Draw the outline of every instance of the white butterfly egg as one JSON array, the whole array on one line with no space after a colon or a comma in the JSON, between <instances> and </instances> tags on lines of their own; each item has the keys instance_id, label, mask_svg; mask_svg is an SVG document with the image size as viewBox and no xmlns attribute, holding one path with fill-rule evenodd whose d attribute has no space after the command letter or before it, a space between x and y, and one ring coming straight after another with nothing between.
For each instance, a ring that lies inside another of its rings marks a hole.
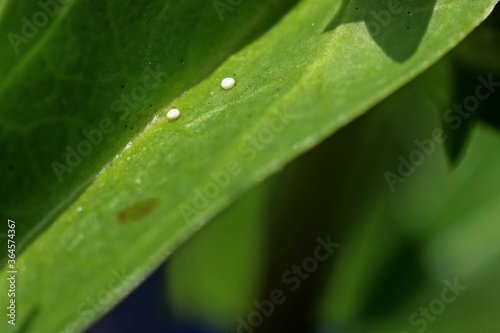
<instances>
[{"instance_id":1,"label":"white butterfly egg","mask_svg":"<svg viewBox=\"0 0 500 333\"><path fill-rule=\"evenodd\" d=\"M224 79L221 82L221 87L226 90L232 89L235 85L235 83L236 83L234 78L229 77Z\"/></svg>"},{"instance_id":2,"label":"white butterfly egg","mask_svg":"<svg viewBox=\"0 0 500 333\"><path fill-rule=\"evenodd\" d=\"M180 111L177 109L171 109L167 114L167 119L171 121L173 121L179 118L180 116Z\"/></svg>"}]
</instances>

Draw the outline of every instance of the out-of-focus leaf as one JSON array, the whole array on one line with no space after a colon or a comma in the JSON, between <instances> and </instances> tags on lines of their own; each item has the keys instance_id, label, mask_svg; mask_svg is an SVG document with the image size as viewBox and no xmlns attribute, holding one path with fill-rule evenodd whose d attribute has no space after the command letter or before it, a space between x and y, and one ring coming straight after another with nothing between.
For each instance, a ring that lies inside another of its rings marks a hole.
<instances>
[{"instance_id":1,"label":"out-of-focus leaf","mask_svg":"<svg viewBox=\"0 0 500 333\"><path fill-rule=\"evenodd\" d=\"M451 102L452 92L452 74L449 59L445 59L377 106L366 115L342 129L362 135L370 132L369 139L362 147L344 140L345 150L359 150L359 158L354 161L342 159L344 163L365 166L373 176L371 182L360 181L368 191L367 205L360 205L357 219L338 222L348 224L349 228L344 237L345 244L337 264L331 272L324 291L313 313L320 326L352 326L366 316L373 316L375 311L383 313L406 299L411 291L410 284L418 283L423 268L414 267L417 237L411 234L423 233L427 216L417 213L418 208L428 212L441 207L440 192L434 192L440 185L440 179L447 170L443 154L444 148L441 143L434 143L433 152L424 158L426 161L407 174L400 174L401 158L408 160L410 152L420 149L415 140L426 143L433 130L439 127L441 110ZM427 197L414 197L415 188L426 188ZM351 195L360 199L366 191L360 188L358 193ZM360 179L354 177L345 181L353 183ZM407 286L396 282L406 278ZM368 131L368 124L372 125L373 131ZM367 152L378 152L374 157ZM387 293L383 298L378 291Z\"/></svg>"},{"instance_id":2,"label":"out-of-focus leaf","mask_svg":"<svg viewBox=\"0 0 500 333\"><path fill-rule=\"evenodd\" d=\"M252 311L252 300L257 299L263 283L262 279L266 262L265 255L268 225L266 215L270 192L273 182L271 178L248 192L222 213L209 225L193 237L171 257L168 267L168 295L174 309L180 318L194 318L216 326L229 327L236 324L236 318Z\"/></svg>"},{"instance_id":3,"label":"out-of-focus leaf","mask_svg":"<svg viewBox=\"0 0 500 333\"><path fill-rule=\"evenodd\" d=\"M500 148L500 134L491 127L482 124L474 129L470 146L468 147L462 164L451 174L448 189L448 195L442 208L435 218L435 222L444 220L450 227L435 235L427 248L426 255L426 262L430 271L436 275L442 277L453 275L469 278L488 275L500 258L500 180L498 173L500 158L497 153Z\"/></svg>"}]
</instances>

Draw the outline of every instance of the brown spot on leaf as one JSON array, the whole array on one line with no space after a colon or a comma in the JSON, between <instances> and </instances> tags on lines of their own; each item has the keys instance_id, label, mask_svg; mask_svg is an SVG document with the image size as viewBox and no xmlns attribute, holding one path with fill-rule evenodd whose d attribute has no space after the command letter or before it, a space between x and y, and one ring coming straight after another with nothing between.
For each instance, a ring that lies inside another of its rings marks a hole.
<instances>
[{"instance_id":1,"label":"brown spot on leaf","mask_svg":"<svg viewBox=\"0 0 500 333\"><path fill-rule=\"evenodd\" d=\"M117 218L119 223L126 224L138 221L145 218L153 212L159 204L159 200L155 199L150 199L143 201L139 202L126 208L119 213Z\"/></svg>"}]
</instances>

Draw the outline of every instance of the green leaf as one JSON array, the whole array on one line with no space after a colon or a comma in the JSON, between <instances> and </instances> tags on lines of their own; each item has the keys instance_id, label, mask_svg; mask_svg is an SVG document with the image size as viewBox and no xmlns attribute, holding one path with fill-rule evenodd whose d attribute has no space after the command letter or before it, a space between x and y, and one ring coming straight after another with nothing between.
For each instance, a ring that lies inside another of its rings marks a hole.
<instances>
[{"instance_id":1,"label":"green leaf","mask_svg":"<svg viewBox=\"0 0 500 333\"><path fill-rule=\"evenodd\" d=\"M9 39L2 39L0 98L2 105L1 170L8 175L1 185L0 218L17 220L18 256L18 304L18 326L0 329L9 333L24 325L24 332L54 332L87 327L139 283L181 243L243 192L370 108L438 60L486 17L497 1L437 0L411 4L412 16L400 11L374 38L369 12L382 9L377 3L345 8L336 0L291 2L275 0L259 3L244 2L220 19L211 2L201 0L193 2L151 1L146 4L138 2L73 0L65 5L27 44L21 44L18 55L11 55ZM23 15L31 19L41 8L25 1L9 1L2 7L0 31L21 34ZM81 161L74 155L70 173L54 174L54 161L64 164L70 149L83 152ZM238 84L230 92L220 89L221 78L234 75ZM175 106L183 113L177 122L167 122L164 112ZM3 278L0 285L3 291L7 281Z\"/></svg>"},{"instance_id":2,"label":"green leaf","mask_svg":"<svg viewBox=\"0 0 500 333\"><path fill-rule=\"evenodd\" d=\"M174 2L153 1L148 4L73 0L59 6L51 5L48 11L33 1L10 1L5 5L0 26L1 34L23 38L26 43L16 43L17 39L2 38L0 50L0 91L2 128L0 134L3 158L0 162L0 170L8 175L0 187L0 217L16 219L20 222L17 239L19 246L23 248L44 229L80 195L126 147L154 129L145 130L159 116L164 117L165 108L181 95L204 79L232 54L255 39L273 24L293 5L293 1L271 0L266 7L255 4L243 4L237 10L247 15L226 15L225 20L221 21L211 2L200 0L181 5ZM34 25L36 18L52 16L48 12L56 13L40 28ZM174 150L165 145L161 151L166 153ZM169 155L169 165L179 159ZM181 139L177 128L174 141ZM149 158L143 160L146 167ZM231 29L234 24L240 29ZM173 133L169 126L168 135Z\"/></svg>"},{"instance_id":3,"label":"green leaf","mask_svg":"<svg viewBox=\"0 0 500 333\"><path fill-rule=\"evenodd\" d=\"M258 298L261 287L265 261L265 248L267 225L268 220L266 216L268 199L274 182L271 178L245 194L207 226L193 237L172 256L168 265L168 295L172 303L172 307L180 317L187 318L194 317L215 325L231 327L235 322L235 318L252 311L252 300Z\"/></svg>"},{"instance_id":4,"label":"green leaf","mask_svg":"<svg viewBox=\"0 0 500 333\"><path fill-rule=\"evenodd\" d=\"M470 322L480 322L488 331L499 325L487 294L496 292L491 283L498 278L498 259L500 252L498 226L499 202L498 187L498 172L500 136L493 128L480 124L472 128L472 137L460 164L450 171L447 163L445 143L428 146L428 140L435 129L443 128L442 111L452 104L457 94L453 94L452 57L448 57L379 105L362 118L385 119L388 127L379 126L378 135L371 136L374 143L364 148L368 151L393 145L389 154L380 153L381 167L370 161L362 160L361 164L371 166L370 170L378 176L387 171L397 172L399 155L409 161L413 152L423 151L421 142L425 142L427 152L422 164L414 165L415 170L401 184L397 182L394 193L385 191L380 187L372 195L375 199L373 207L361 209L365 218L358 222L348 221L352 226L337 265L332 272L328 284L314 313L320 324L330 328L340 324L361 332L411 332L422 328L422 314L410 321L412 314L440 297L444 280L458 278L471 289L455 303L446 306L446 312L435 321L427 321L428 331L441 332L451 330L465 333L471 330ZM473 95L478 84L477 76L471 76L470 87ZM361 127L357 120L343 130L355 131ZM404 125L411 122L412 129ZM383 141L387 132L391 134ZM497 98L497 92L490 97ZM420 318L420 324L414 324Z\"/></svg>"},{"instance_id":5,"label":"green leaf","mask_svg":"<svg viewBox=\"0 0 500 333\"><path fill-rule=\"evenodd\" d=\"M477 77L480 76L487 78L492 75L494 81L500 81L500 66L498 59L500 56L500 26L498 26L500 15L500 11L498 6L489 17L461 43L455 48L451 54L455 60L456 74L457 77L455 81L456 89L455 99L458 101L463 101L469 96L474 93L477 86ZM485 100L481 100L478 110L468 119L463 119L463 122L459 129L454 130L449 124L446 134L450 137L446 145L451 162L458 162L463 155L469 138L470 131L475 123L480 119L500 129L500 117L497 110L500 106L500 94L493 94Z\"/></svg>"},{"instance_id":6,"label":"green leaf","mask_svg":"<svg viewBox=\"0 0 500 333\"><path fill-rule=\"evenodd\" d=\"M472 138L461 165L457 167L450 176L445 189L448 194L435 218L435 224L450 225L447 229L435 233L427 245L425 251L425 257L429 270L433 271L436 276L446 277L454 274L470 279L489 274L500 256L500 233L498 219L500 212L500 195L498 191L500 180L498 176L498 167L500 159L496 153L500 147L500 133L487 125L481 124L472 131Z\"/></svg>"},{"instance_id":7,"label":"green leaf","mask_svg":"<svg viewBox=\"0 0 500 333\"><path fill-rule=\"evenodd\" d=\"M419 211L427 212L442 206L441 192L428 189L441 186L440 179L447 170L443 159L444 145L434 143L434 151L410 174L404 175L399 172L400 156L408 161L410 152L418 150L415 140L422 142L432 137L433 130L440 127L441 110L451 103L453 77L449 60L447 57L378 105L365 115L342 129L358 136L367 135L371 140L361 143L343 140L344 148L339 151L377 152L375 156L360 152L356 160L340 154L336 154L345 164L367 169L373 179L360 178L358 171L350 178L344 173L339 174L348 185L362 183L362 187L357 189L352 185L339 195L350 195L356 199L358 213L353 220L340 219L341 223L348 225L342 250L336 266L332 269L320 298L311 314L320 325L330 326L339 325L351 325L362 320L373 312L382 312L393 306L397 306L397 301L405 298L412 289L408 286L420 277L418 269L413 269L416 237L408 237L408 230L419 230L427 225L427 217ZM391 284L385 283L389 276ZM407 285L400 286L403 279ZM422 197L414 196L422 192ZM416 188L426 190L418 192ZM380 295L379 290L385 294Z\"/></svg>"},{"instance_id":8,"label":"green leaf","mask_svg":"<svg viewBox=\"0 0 500 333\"><path fill-rule=\"evenodd\" d=\"M499 182L498 173L499 158L497 152L500 147L500 134L492 128L480 123L471 132L471 143L466 149L462 163L444 179L445 185L442 192L443 200L439 210L428 215L426 220L433 224L447 228L436 228L423 243L420 252L421 265L426 271L428 277L415 293L401 304L398 309L389 315L367 323L366 327L375 332L401 331L405 330L409 332L421 329L426 325L426 332L438 332L449 331L465 333L480 327L486 332L493 332L500 324L498 316L498 289L495 285L500 275L500 268L498 261L500 254L500 246L498 218L500 197L498 193ZM447 284L442 282L456 280L467 287L452 303L443 301L443 291ZM421 308L435 307L429 320L422 315ZM440 308L440 302L444 307Z\"/></svg>"},{"instance_id":9,"label":"green leaf","mask_svg":"<svg viewBox=\"0 0 500 333\"><path fill-rule=\"evenodd\" d=\"M461 43L454 50L452 54L462 65L469 67L477 72L500 73L500 65L497 58L500 56L500 11L497 7L488 18ZM478 54L482 55L479 58Z\"/></svg>"},{"instance_id":10,"label":"green leaf","mask_svg":"<svg viewBox=\"0 0 500 333\"><path fill-rule=\"evenodd\" d=\"M389 332L416 332L420 330L432 333L450 332L465 333L473 331L479 327L486 332L494 332L500 323L497 310L500 305L500 294L498 288L494 288L500 274L500 270L497 263L491 267L488 274L469 279L458 276L451 276L441 279L428 279L424 285L417 290L414 295L398 308L396 312L377 321L372 321L363 326L362 332L384 333ZM456 278L459 285L467 287L456 296L449 291L449 283L454 284ZM430 316L426 317L421 311L427 310ZM443 291L448 302L443 301ZM452 302L449 301L451 296Z\"/></svg>"}]
</instances>

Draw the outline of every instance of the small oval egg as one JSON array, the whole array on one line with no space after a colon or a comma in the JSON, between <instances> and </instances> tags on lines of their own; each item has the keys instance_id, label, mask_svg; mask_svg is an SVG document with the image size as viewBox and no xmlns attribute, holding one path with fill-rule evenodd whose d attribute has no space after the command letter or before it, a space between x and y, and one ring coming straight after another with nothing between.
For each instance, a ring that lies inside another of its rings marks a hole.
<instances>
[{"instance_id":1,"label":"small oval egg","mask_svg":"<svg viewBox=\"0 0 500 333\"><path fill-rule=\"evenodd\" d=\"M236 83L234 78L229 77L224 79L221 82L221 87L226 90L232 89L235 85L235 83Z\"/></svg>"},{"instance_id":2,"label":"small oval egg","mask_svg":"<svg viewBox=\"0 0 500 333\"><path fill-rule=\"evenodd\" d=\"M180 111L177 109L171 109L167 114L167 119L171 121L178 119L180 116Z\"/></svg>"}]
</instances>

